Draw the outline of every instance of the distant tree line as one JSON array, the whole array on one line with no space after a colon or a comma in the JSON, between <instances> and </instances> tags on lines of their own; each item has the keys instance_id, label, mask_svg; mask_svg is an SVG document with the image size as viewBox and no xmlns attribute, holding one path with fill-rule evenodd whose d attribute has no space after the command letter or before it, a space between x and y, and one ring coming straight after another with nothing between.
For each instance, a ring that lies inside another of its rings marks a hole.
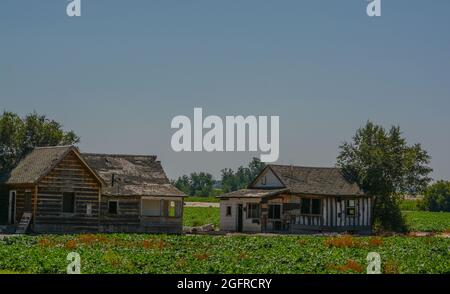
<instances>
[{"instance_id":1,"label":"distant tree line","mask_svg":"<svg viewBox=\"0 0 450 294\"><path fill-rule=\"evenodd\" d=\"M429 186L425 191L423 200L419 204L419 209L424 210L438 212L450 212L450 182L441 180Z\"/></svg>"},{"instance_id":2,"label":"distant tree line","mask_svg":"<svg viewBox=\"0 0 450 294\"><path fill-rule=\"evenodd\" d=\"M205 172L193 173L189 175L184 175L172 182L178 189L190 196L199 196L201 197L214 196L221 193L226 193L244 188L246 188L249 184L264 167L266 165L257 158L253 158L247 167L240 166L236 171L229 168L221 169L221 178L218 184L220 190L214 189L214 185L217 183L211 174Z\"/></svg>"}]
</instances>

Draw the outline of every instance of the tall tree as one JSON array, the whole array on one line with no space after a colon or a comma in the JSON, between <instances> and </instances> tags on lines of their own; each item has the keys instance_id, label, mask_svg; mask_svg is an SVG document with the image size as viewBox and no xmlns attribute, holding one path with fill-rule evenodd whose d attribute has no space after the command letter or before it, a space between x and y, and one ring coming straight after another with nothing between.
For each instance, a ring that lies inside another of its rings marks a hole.
<instances>
[{"instance_id":1,"label":"tall tree","mask_svg":"<svg viewBox=\"0 0 450 294\"><path fill-rule=\"evenodd\" d=\"M184 175L180 177L175 181L172 184L181 191L185 193L186 195L190 195L191 189L191 185L190 178L186 175Z\"/></svg>"},{"instance_id":2,"label":"tall tree","mask_svg":"<svg viewBox=\"0 0 450 294\"><path fill-rule=\"evenodd\" d=\"M399 127L393 126L387 131L382 126L376 125L369 121L364 127L358 130L350 143L346 142L340 146L340 153L337 159L337 166L342 168L344 174L351 182L355 182L367 193L375 198L374 213L374 223L376 227L385 230L405 230L405 224L399 206L399 202L403 193L416 194L424 190L431 179L427 176L433 170L428 166L430 157L420 144L408 145L406 139L402 135Z\"/></svg>"},{"instance_id":3,"label":"tall tree","mask_svg":"<svg viewBox=\"0 0 450 294\"><path fill-rule=\"evenodd\" d=\"M250 171L250 181L252 181L262 170L267 165L255 156L250 163L249 162L248 167Z\"/></svg>"},{"instance_id":4,"label":"tall tree","mask_svg":"<svg viewBox=\"0 0 450 294\"><path fill-rule=\"evenodd\" d=\"M231 168L222 169L221 174L221 178L222 190L226 193L244 188L246 188L251 182L260 172L265 166L265 163L258 158L253 158L251 162L249 163L247 167L239 166L235 173Z\"/></svg>"},{"instance_id":5,"label":"tall tree","mask_svg":"<svg viewBox=\"0 0 450 294\"><path fill-rule=\"evenodd\" d=\"M35 147L40 147L60 145L69 145L79 143L79 137L72 131L64 131L61 124L53 120L47 119L45 115L40 115L35 112L29 114L22 118L15 113L4 111L0 118L0 170L3 171L11 169L28 153Z\"/></svg>"},{"instance_id":6,"label":"tall tree","mask_svg":"<svg viewBox=\"0 0 450 294\"><path fill-rule=\"evenodd\" d=\"M210 195L212 191L213 183L213 178L211 174L203 172L199 172L201 173L192 173L190 177L191 179L191 190L190 195L195 196L201 196L206 197Z\"/></svg>"}]
</instances>

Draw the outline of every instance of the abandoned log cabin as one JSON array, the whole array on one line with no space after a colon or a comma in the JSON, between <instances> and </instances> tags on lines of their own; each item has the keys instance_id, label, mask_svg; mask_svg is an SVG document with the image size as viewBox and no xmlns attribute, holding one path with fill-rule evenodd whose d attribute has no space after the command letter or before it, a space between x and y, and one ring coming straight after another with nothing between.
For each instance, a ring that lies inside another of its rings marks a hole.
<instances>
[{"instance_id":1,"label":"abandoned log cabin","mask_svg":"<svg viewBox=\"0 0 450 294\"><path fill-rule=\"evenodd\" d=\"M153 156L93 154L81 154L75 146L37 147L30 153L9 173L2 175L0 183L0 220L6 226L6 230L22 233L29 231L40 233L103 232L157 232L178 233L182 232L183 198L184 194L172 186L166 176L159 161Z\"/></svg>"},{"instance_id":2,"label":"abandoned log cabin","mask_svg":"<svg viewBox=\"0 0 450 294\"><path fill-rule=\"evenodd\" d=\"M219 196L220 200L220 229L226 231L251 232L273 232L296 233L331 231L347 231L365 233L370 233L371 229L372 209L372 199L363 192L358 186L347 181L338 168L323 168L280 165L267 165L247 188Z\"/></svg>"}]
</instances>

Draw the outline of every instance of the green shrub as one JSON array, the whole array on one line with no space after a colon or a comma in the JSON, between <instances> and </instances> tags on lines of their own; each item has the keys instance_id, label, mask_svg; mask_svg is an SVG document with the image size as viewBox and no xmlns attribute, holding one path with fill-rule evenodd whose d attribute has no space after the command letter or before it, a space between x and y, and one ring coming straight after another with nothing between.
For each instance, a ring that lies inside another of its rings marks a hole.
<instances>
[{"instance_id":1,"label":"green shrub","mask_svg":"<svg viewBox=\"0 0 450 294\"><path fill-rule=\"evenodd\" d=\"M429 186L425 192L424 200L422 202L420 206L423 210L425 210L437 212L441 211L446 212L450 212L450 182L446 181L439 181Z\"/></svg>"}]
</instances>

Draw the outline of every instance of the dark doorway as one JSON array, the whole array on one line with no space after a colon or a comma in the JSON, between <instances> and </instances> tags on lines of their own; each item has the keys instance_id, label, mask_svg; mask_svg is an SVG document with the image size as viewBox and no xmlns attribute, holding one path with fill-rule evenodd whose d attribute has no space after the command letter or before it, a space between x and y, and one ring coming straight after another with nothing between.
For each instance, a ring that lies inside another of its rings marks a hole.
<instances>
[{"instance_id":1,"label":"dark doorway","mask_svg":"<svg viewBox=\"0 0 450 294\"><path fill-rule=\"evenodd\" d=\"M237 208L237 232L242 232L243 228L243 205L241 204L239 204Z\"/></svg>"},{"instance_id":2,"label":"dark doorway","mask_svg":"<svg viewBox=\"0 0 450 294\"><path fill-rule=\"evenodd\" d=\"M26 191L25 194L25 199L24 212L32 212L32 195L31 191Z\"/></svg>"}]
</instances>

